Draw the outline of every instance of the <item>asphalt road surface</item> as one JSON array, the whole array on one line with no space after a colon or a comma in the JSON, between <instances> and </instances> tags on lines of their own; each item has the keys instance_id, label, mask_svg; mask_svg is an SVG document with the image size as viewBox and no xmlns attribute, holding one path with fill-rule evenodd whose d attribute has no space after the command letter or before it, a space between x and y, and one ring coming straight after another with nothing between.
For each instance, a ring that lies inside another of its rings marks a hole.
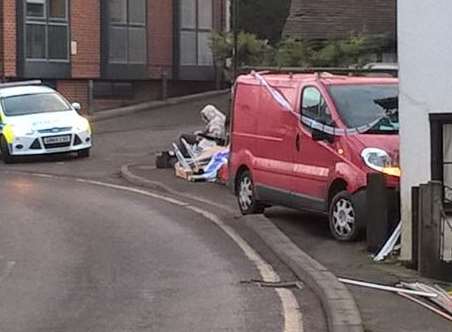
<instances>
[{"instance_id":1,"label":"asphalt road surface","mask_svg":"<svg viewBox=\"0 0 452 332\"><path fill-rule=\"evenodd\" d=\"M201 216L165 202L133 193L67 180L8 174L2 174L0 240L0 331L200 331L282 331L284 325L281 304L274 289L268 289L240 283L247 280L260 278L258 272L236 245L220 229L210 224Z\"/></svg>"}]
</instances>

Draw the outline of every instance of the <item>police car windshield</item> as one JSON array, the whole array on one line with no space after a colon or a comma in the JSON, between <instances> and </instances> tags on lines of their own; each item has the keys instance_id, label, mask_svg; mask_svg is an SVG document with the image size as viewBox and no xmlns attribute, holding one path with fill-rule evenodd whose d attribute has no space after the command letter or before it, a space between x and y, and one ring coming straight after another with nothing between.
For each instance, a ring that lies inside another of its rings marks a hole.
<instances>
[{"instance_id":1,"label":"police car windshield","mask_svg":"<svg viewBox=\"0 0 452 332\"><path fill-rule=\"evenodd\" d=\"M69 104L65 101L57 93L41 93L39 94L35 94L12 96L3 98L2 104L5 115L10 116L15 116L39 113L43 113L67 111L71 110Z\"/></svg>"},{"instance_id":2,"label":"police car windshield","mask_svg":"<svg viewBox=\"0 0 452 332\"><path fill-rule=\"evenodd\" d=\"M330 86L329 90L333 98L340 116L348 128L355 128L371 124L380 119L367 133L370 134L397 134L399 130L398 103L398 86L395 84L387 84L365 85L342 85Z\"/></svg>"}]
</instances>

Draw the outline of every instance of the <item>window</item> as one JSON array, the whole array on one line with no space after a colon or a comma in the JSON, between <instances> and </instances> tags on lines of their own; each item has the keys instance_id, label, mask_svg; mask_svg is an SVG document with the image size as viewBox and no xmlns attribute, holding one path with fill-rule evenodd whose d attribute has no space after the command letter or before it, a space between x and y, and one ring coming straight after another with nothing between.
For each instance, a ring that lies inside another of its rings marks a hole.
<instances>
[{"instance_id":1,"label":"window","mask_svg":"<svg viewBox=\"0 0 452 332\"><path fill-rule=\"evenodd\" d=\"M25 55L28 60L65 61L69 60L69 51L67 0L25 0Z\"/></svg>"},{"instance_id":2,"label":"window","mask_svg":"<svg viewBox=\"0 0 452 332\"><path fill-rule=\"evenodd\" d=\"M93 95L95 99L109 98L110 99L129 99L134 97L134 88L132 83L124 81L124 82L100 81L95 81L93 87Z\"/></svg>"},{"instance_id":3,"label":"window","mask_svg":"<svg viewBox=\"0 0 452 332\"><path fill-rule=\"evenodd\" d=\"M443 202L447 210L452 211L452 113L429 114L430 123L431 147L431 177L433 181L438 181L442 182L444 187Z\"/></svg>"},{"instance_id":4,"label":"window","mask_svg":"<svg viewBox=\"0 0 452 332\"><path fill-rule=\"evenodd\" d=\"M329 91L335 103L338 114L347 127L354 128L369 124L380 118L381 119L367 134L398 134L399 130L398 101L398 86L393 84L386 84L370 85L366 84L354 85L339 85L330 85Z\"/></svg>"},{"instance_id":5,"label":"window","mask_svg":"<svg viewBox=\"0 0 452 332\"><path fill-rule=\"evenodd\" d=\"M213 65L213 57L212 52L209 46L209 37L213 29L213 9L212 0L186 0L181 1L180 10L180 65L187 66L209 66Z\"/></svg>"},{"instance_id":6,"label":"window","mask_svg":"<svg viewBox=\"0 0 452 332\"><path fill-rule=\"evenodd\" d=\"M109 63L134 64L144 64L147 62L146 35L146 0L109 0L110 19L109 26Z\"/></svg>"},{"instance_id":7,"label":"window","mask_svg":"<svg viewBox=\"0 0 452 332\"><path fill-rule=\"evenodd\" d=\"M326 104L326 103L319 90L313 87L308 87L303 90L302 109L302 115L327 125L332 125L332 119L331 114Z\"/></svg>"}]
</instances>

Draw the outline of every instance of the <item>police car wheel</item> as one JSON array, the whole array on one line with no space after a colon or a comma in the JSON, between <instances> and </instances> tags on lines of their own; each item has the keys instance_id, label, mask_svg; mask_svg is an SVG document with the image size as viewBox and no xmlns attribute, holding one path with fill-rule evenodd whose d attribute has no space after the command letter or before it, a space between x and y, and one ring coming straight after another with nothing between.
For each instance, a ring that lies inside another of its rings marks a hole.
<instances>
[{"instance_id":1,"label":"police car wheel","mask_svg":"<svg viewBox=\"0 0 452 332\"><path fill-rule=\"evenodd\" d=\"M77 152L77 156L80 158L88 158L90 155L90 149L85 149L81 150Z\"/></svg>"},{"instance_id":2,"label":"police car wheel","mask_svg":"<svg viewBox=\"0 0 452 332\"><path fill-rule=\"evenodd\" d=\"M3 161L7 164L13 163L15 161L14 156L11 155L9 150L8 145L4 136L1 136L0 141L0 147Z\"/></svg>"}]
</instances>

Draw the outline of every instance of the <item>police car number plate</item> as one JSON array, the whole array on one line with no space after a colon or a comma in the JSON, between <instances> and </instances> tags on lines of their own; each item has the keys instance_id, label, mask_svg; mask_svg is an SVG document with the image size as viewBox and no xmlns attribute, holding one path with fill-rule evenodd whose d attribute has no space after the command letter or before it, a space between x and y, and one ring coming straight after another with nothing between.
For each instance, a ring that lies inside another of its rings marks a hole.
<instances>
[{"instance_id":1,"label":"police car number plate","mask_svg":"<svg viewBox=\"0 0 452 332\"><path fill-rule=\"evenodd\" d=\"M52 144L65 143L70 142L70 138L71 139L70 135L67 135L63 136L58 136L48 137L44 138L44 143L47 144Z\"/></svg>"}]
</instances>

